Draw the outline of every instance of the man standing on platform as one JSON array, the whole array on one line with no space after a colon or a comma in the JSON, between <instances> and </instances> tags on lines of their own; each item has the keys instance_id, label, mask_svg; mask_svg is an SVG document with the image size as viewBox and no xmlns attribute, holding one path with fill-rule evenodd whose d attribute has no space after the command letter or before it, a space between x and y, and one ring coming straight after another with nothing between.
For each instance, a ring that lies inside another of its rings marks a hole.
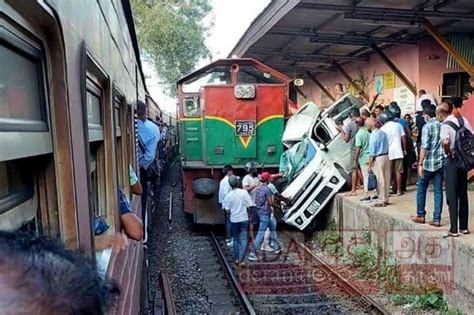
<instances>
[{"instance_id":1,"label":"man standing on platform","mask_svg":"<svg viewBox=\"0 0 474 315\"><path fill-rule=\"evenodd\" d=\"M434 106L429 106L424 108L425 117L429 119L422 129L422 134L420 148L421 149L418 164L417 197L416 196L417 206L417 215L410 218L416 223L425 223L425 218L426 212L425 208L426 202L426 193L430 182L433 181L434 191L434 207L433 220L428 222L430 225L438 227L441 226L441 216L443 201L443 186L444 162L443 151L440 138L440 132L441 124L437 121Z\"/></svg>"},{"instance_id":2,"label":"man standing on platform","mask_svg":"<svg viewBox=\"0 0 474 315\"><path fill-rule=\"evenodd\" d=\"M364 120L361 116L356 119L356 123L358 126L358 130L355 137L355 160L361 170L363 178L364 195L361 201L366 202L370 202L371 198L368 193L368 180L369 176L368 163L370 151L369 150L369 143L370 135L368 129L364 125ZM369 124L372 118L367 118L365 121Z\"/></svg>"},{"instance_id":3,"label":"man standing on platform","mask_svg":"<svg viewBox=\"0 0 474 315\"><path fill-rule=\"evenodd\" d=\"M355 122L356 118L360 116L360 112L358 108L353 108L350 113L351 120L345 128L338 126L337 129L341 132L343 140L347 143L350 143L350 147L351 171L352 175L351 176L351 191L347 195L351 196L355 196L357 193L357 186L359 178L358 173L359 175L359 169L357 163L355 159L355 136L357 132L358 128L357 124Z\"/></svg>"},{"instance_id":4,"label":"man standing on platform","mask_svg":"<svg viewBox=\"0 0 474 315\"><path fill-rule=\"evenodd\" d=\"M440 135L446 158L445 163L446 193L447 200L450 216L450 228L447 237L455 237L459 236L458 232L465 234L469 234L468 225L468 216L469 206L467 190L467 171L461 168L456 161L459 153L455 148L456 144L460 139L456 136L458 128L463 127L472 133L473 131L467 119L461 115L461 110L463 103L462 98L452 98L453 110L451 115L447 117L441 126L441 130ZM458 228L458 219L459 221L459 231Z\"/></svg>"},{"instance_id":5,"label":"man standing on platform","mask_svg":"<svg viewBox=\"0 0 474 315\"><path fill-rule=\"evenodd\" d=\"M401 124L394 121L396 117L395 113L389 109L389 121L382 126L381 129L383 131L387 134L389 142L389 146L388 155L391 165L391 174L395 174L395 181L396 183L394 189L399 196L403 195L402 188L403 160L405 155L407 154L406 147L406 135L404 130Z\"/></svg>"},{"instance_id":6,"label":"man standing on platform","mask_svg":"<svg viewBox=\"0 0 474 315\"><path fill-rule=\"evenodd\" d=\"M369 141L369 170L373 171L377 179L377 187L378 201L373 205L377 207L385 207L389 202L390 178L390 162L388 157L389 147L388 135L380 129L384 124L386 118L386 114L381 114L375 121L370 119L366 124L371 133Z\"/></svg>"},{"instance_id":7,"label":"man standing on platform","mask_svg":"<svg viewBox=\"0 0 474 315\"><path fill-rule=\"evenodd\" d=\"M147 119L147 105L141 101L137 101L137 116L138 120L137 125L138 140L139 144L139 149L137 153L138 157L138 164L140 168L140 182L143 188L142 201L142 218L146 223L146 209L149 190L148 179L149 168L152 163L155 163L156 152L159 139L159 131L157 126L152 122Z\"/></svg>"}]
</instances>

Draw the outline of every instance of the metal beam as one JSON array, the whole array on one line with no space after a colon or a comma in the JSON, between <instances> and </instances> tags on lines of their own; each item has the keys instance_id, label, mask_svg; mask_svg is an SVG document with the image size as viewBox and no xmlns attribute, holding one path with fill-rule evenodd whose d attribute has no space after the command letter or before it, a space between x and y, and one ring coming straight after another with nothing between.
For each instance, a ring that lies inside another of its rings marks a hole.
<instances>
[{"instance_id":1,"label":"metal beam","mask_svg":"<svg viewBox=\"0 0 474 315\"><path fill-rule=\"evenodd\" d=\"M448 42L428 20L425 20L424 24L428 33L434 38L443 49L453 56L453 57L459 64L463 70L467 72L470 76L474 76L474 69L470 63Z\"/></svg>"},{"instance_id":2,"label":"metal beam","mask_svg":"<svg viewBox=\"0 0 474 315\"><path fill-rule=\"evenodd\" d=\"M353 62L368 62L370 58L366 57L355 57L340 55L321 54L317 55L294 55L290 53L283 58L285 59L299 61L318 61L318 60L322 61L335 60Z\"/></svg>"},{"instance_id":3,"label":"metal beam","mask_svg":"<svg viewBox=\"0 0 474 315\"><path fill-rule=\"evenodd\" d=\"M324 86L319 80L317 80L315 76L309 71L306 72L306 73L311 80L320 88L322 92L326 94L334 103L336 100L332 95Z\"/></svg>"},{"instance_id":4,"label":"metal beam","mask_svg":"<svg viewBox=\"0 0 474 315\"><path fill-rule=\"evenodd\" d=\"M342 66L335 61L333 61L333 64L338 71L350 82L350 84L356 88L360 94L361 95L369 102L369 98L367 94L359 87L351 77L345 70Z\"/></svg>"},{"instance_id":5,"label":"metal beam","mask_svg":"<svg viewBox=\"0 0 474 315\"><path fill-rule=\"evenodd\" d=\"M467 20L473 20L474 16L468 12L464 11L442 11L424 10L404 9L373 7L366 7L347 5L327 4L315 3L305 0L296 6L299 9L311 9L321 11L351 12L374 14L388 16L423 17L428 18L451 18Z\"/></svg>"},{"instance_id":6,"label":"metal beam","mask_svg":"<svg viewBox=\"0 0 474 315\"><path fill-rule=\"evenodd\" d=\"M302 96L306 99L304 100L308 100L308 97L307 96L299 87L295 86L295 90Z\"/></svg>"},{"instance_id":7,"label":"metal beam","mask_svg":"<svg viewBox=\"0 0 474 315\"><path fill-rule=\"evenodd\" d=\"M372 47L373 51L375 51L389 68L405 85L415 96L416 94L416 89L415 85L411 83L408 79L396 66L381 49L374 44Z\"/></svg>"},{"instance_id":8,"label":"metal beam","mask_svg":"<svg viewBox=\"0 0 474 315\"><path fill-rule=\"evenodd\" d=\"M433 8L435 11L439 10L444 7L453 3L457 1L458 0L445 0L433 6Z\"/></svg>"},{"instance_id":9,"label":"metal beam","mask_svg":"<svg viewBox=\"0 0 474 315\"><path fill-rule=\"evenodd\" d=\"M311 42L325 43L332 44L354 45L363 46L371 46L373 43L378 44L384 43L407 44L416 44L416 41L411 39L405 38L379 37L374 37L362 35L346 35L335 33L330 33L316 32L312 30L308 29L280 28L270 32L269 34L277 35L292 36L298 36L309 37Z\"/></svg>"},{"instance_id":10,"label":"metal beam","mask_svg":"<svg viewBox=\"0 0 474 315\"><path fill-rule=\"evenodd\" d=\"M344 61L361 62L365 62L369 61L369 57L355 57L342 55L324 54L320 54L308 53L308 54L296 52L288 51L274 51L266 49L252 49L248 52L251 54L264 55L282 56L291 60L295 59L297 61L304 61L319 60L326 61L332 59Z\"/></svg>"}]
</instances>

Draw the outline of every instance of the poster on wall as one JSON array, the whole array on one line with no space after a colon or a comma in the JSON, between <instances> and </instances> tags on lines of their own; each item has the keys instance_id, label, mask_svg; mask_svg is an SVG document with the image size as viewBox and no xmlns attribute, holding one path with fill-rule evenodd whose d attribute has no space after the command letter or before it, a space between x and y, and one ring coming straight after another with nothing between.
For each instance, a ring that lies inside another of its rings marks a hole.
<instances>
[{"instance_id":1,"label":"poster on wall","mask_svg":"<svg viewBox=\"0 0 474 315\"><path fill-rule=\"evenodd\" d=\"M415 111L415 96L407 87L403 86L402 87L398 87L394 89L393 98L398 104L401 110L402 115L408 113L414 113Z\"/></svg>"},{"instance_id":2,"label":"poster on wall","mask_svg":"<svg viewBox=\"0 0 474 315\"><path fill-rule=\"evenodd\" d=\"M391 89L395 88L395 76L393 72L387 72L385 73L384 74L384 83L383 85L385 89Z\"/></svg>"},{"instance_id":3,"label":"poster on wall","mask_svg":"<svg viewBox=\"0 0 474 315\"><path fill-rule=\"evenodd\" d=\"M382 93L383 95L384 85L384 79L383 75L378 75L374 76L374 84L375 94L381 95Z\"/></svg>"}]
</instances>

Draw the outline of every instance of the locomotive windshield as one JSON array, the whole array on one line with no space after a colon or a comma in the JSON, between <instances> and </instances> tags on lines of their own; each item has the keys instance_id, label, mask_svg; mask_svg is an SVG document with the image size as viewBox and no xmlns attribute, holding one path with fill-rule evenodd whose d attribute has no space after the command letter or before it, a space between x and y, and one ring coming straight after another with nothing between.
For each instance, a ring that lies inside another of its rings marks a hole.
<instances>
[{"instance_id":1,"label":"locomotive windshield","mask_svg":"<svg viewBox=\"0 0 474 315\"><path fill-rule=\"evenodd\" d=\"M239 71L237 76L237 80L238 84L279 84L283 83L282 81L268 73L269 72L264 72L260 70L254 66L250 65L243 65L239 67Z\"/></svg>"},{"instance_id":2,"label":"locomotive windshield","mask_svg":"<svg viewBox=\"0 0 474 315\"><path fill-rule=\"evenodd\" d=\"M215 84L220 85L231 84L231 75L229 66L217 66L207 70L199 75L196 76L183 83L182 88L183 93L198 93L200 88L205 85L210 84Z\"/></svg>"}]
</instances>

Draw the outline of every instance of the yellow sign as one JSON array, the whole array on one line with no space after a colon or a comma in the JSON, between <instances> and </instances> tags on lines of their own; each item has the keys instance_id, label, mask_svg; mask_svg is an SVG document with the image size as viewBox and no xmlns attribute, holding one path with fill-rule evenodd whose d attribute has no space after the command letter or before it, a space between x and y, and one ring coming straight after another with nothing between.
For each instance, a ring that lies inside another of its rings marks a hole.
<instances>
[{"instance_id":1,"label":"yellow sign","mask_svg":"<svg viewBox=\"0 0 474 315\"><path fill-rule=\"evenodd\" d=\"M387 72L385 73L384 74L384 89L391 89L395 88L395 76L393 72Z\"/></svg>"}]
</instances>

